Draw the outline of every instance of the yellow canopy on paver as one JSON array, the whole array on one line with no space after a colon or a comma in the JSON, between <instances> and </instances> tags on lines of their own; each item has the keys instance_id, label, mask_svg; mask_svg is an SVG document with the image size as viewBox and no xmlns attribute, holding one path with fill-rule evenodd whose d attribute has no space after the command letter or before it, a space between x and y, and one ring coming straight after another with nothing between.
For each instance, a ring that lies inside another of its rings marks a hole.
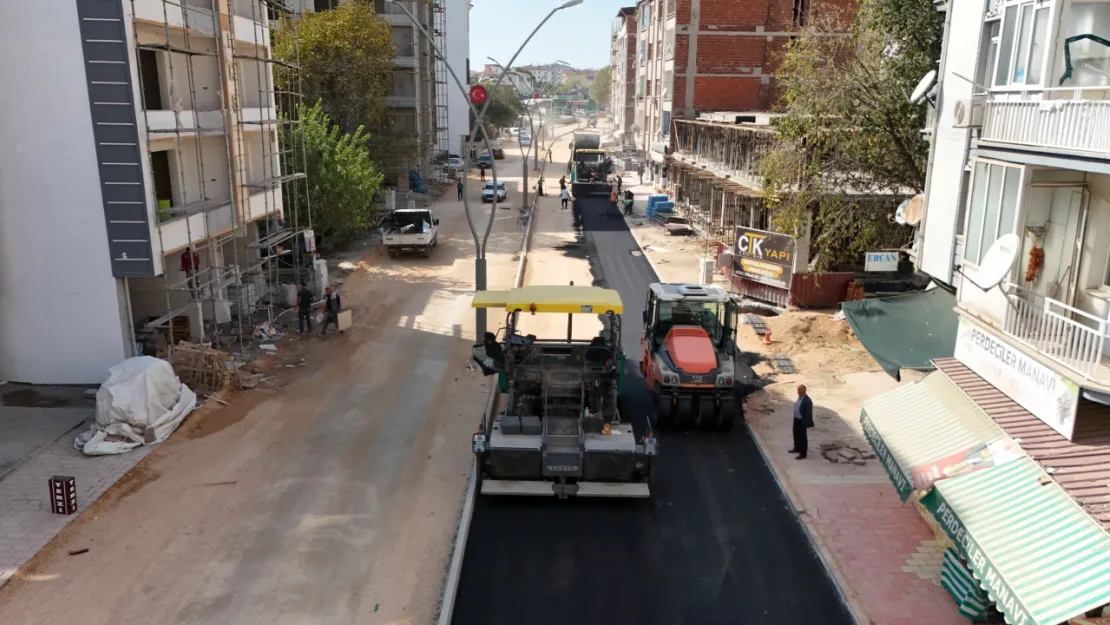
<instances>
[{"instance_id":1,"label":"yellow canopy on paver","mask_svg":"<svg viewBox=\"0 0 1110 625\"><path fill-rule=\"evenodd\" d=\"M614 290L590 286L529 286L503 291L479 291L474 294L472 308L502 308L508 312L520 311L526 312L577 314L603 314L607 313L622 314L623 306L619 293Z\"/></svg>"}]
</instances>

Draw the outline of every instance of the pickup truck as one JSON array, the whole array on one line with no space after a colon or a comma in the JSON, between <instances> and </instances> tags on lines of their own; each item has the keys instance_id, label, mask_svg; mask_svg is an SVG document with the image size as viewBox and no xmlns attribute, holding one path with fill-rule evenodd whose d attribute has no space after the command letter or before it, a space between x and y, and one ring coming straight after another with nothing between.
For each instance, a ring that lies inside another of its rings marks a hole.
<instances>
[{"instance_id":1,"label":"pickup truck","mask_svg":"<svg viewBox=\"0 0 1110 625\"><path fill-rule=\"evenodd\" d=\"M392 212L386 220L383 230L383 243L390 257L395 257L402 253L419 252L425 257L430 257L432 251L437 245L438 221L429 209L422 209L399 209Z\"/></svg>"}]
</instances>

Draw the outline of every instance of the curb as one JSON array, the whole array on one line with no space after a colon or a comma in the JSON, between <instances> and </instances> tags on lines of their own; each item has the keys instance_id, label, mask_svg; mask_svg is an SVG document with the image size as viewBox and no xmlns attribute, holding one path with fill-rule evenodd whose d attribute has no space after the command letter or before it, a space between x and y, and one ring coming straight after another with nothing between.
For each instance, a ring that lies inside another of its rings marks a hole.
<instances>
[{"instance_id":1,"label":"curb","mask_svg":"<svg viewBox=\"0 0 1110 625\"><path fill-rule=\"evenodd\" d=\"M823 543L800 515L800 511L805 510L797 505L794 495L786 483L787 477L780 475L778 470L765 450L765 444L761 436L749 425L745 423L754 440L757 448L764 462L768 468L785 501L798 519L812 550L815 552L829 578L833 583L842 603L846 608L857 625L866 625L871 622L866 616L865 610L849 597L848 591L849 585L821 547ZM630 232L642 256L647 259L657 280L662 280L661 274L654 263L644 250L642 244L631 227Z\"/></svg>"},{"instance_id":2,"label":"curb","mask_svg":"<svg viewBox=\"0 0 1110 625\"><path fill-rule=\"evenodd\" d=\"M467 540L476 501L477 487L477 466L472 462L468 487L463 501L458 528L455 535L451 559L448 565L439 611L436 621L436 625L450 625L452 618ZM538 195L533 194L531 207L528 214L528 222L523 237L517 271L514 280L514 287L520 287L523 281L526 265ZM499 393L498 385L492 384L483 415L483 423L496 406Z\"/></svg>"},{"instance_id":3,"label":"curb","mask_svg":"<svg viewBox=\"0 0 1110 625\"><path fill-rule=\"evenodd\" d=\"M797 518L810 544L811 549L817 556L838 594L842 603L857 625L866 625L871 622L863 608L850 597L847 589L851 587L843 578L835 564L831 561L829 555L819 546L825 543L818 538L819 534L815 529L811 529L808 523L801 516L805 509L799 507L794 495L786 482L789 478L780 475L778 470L765 449L766 445L761 435L752 427L746 424L749 431L764 462L770 470L773 478L781 493L784 500Z\"/></svg>"}]
</instances>

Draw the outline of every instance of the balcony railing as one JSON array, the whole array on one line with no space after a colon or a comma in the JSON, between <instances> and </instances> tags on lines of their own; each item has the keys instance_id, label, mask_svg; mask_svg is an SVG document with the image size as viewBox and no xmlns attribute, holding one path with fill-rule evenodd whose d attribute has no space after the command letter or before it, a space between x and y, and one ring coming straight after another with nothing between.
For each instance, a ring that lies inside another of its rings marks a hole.
<instances>
[{"instance_id":1,"label":"balcony railing","mask_svg":"<svg viewBox=\"0 0 1110 625\"><path fill-rule=\"evenodd\" d=\"M1088 379L1104 382L1109 378L1101 366L1103 349L1110 326L1109 322L1058 301L1017 286L1010 285L1007 295L1009 302L1003 329L1005 333L1054 361L1069 368Z\"/></svg>"},{"instance_id":2,"label":"balcony railing","mask_svg":"<svg viewBox=\"0 0 1110 625\"><path fill-rule=\"evenodd\" d=\"M1019 96L1027 99L991 99L985 102L981 140L1063 150L1073 150L1110 155L1110 99L1095 99L1110 97L1110 89L1104 88L1083 89L1048 89Z\"/></svg>"}]
</instances>

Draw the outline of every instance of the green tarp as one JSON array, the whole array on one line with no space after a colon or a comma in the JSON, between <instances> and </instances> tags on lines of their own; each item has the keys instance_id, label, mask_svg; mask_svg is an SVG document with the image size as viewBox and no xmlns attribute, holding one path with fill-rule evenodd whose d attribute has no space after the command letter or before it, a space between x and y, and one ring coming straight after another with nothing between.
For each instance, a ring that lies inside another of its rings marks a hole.
<instances>
[{"instance_id":1,"label":"green tarp","mask_svg":"<svg viewBox=\"0 0 1110 625\"><path fill-rule=\"evenodd\" d=\"M953 356L958 325L954 296L940 287L915 294L842 303L842 308L853 331L864 347L888 374L899 380L899 369L931 370L933 359Z\"/></svg>"}]
</instances>

